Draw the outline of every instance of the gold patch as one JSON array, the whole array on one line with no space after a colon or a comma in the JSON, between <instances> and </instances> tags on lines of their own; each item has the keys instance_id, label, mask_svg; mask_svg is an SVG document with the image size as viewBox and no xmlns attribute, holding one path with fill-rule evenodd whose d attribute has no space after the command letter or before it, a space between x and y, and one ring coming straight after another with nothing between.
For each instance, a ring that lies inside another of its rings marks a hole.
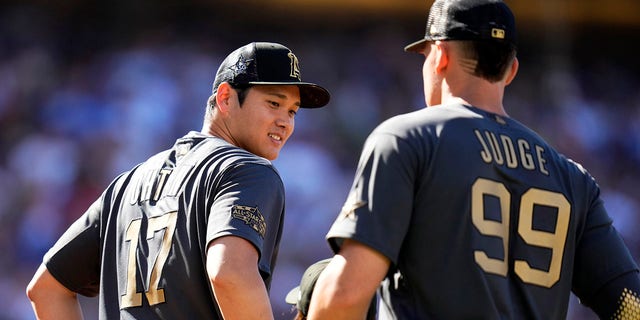
<instances>
[{"instance_id":1,"label":"gold patch","mask_svg":"<svg viewBox=\"0 0 640 320\"><path fill-rule=\"evenodd\" d=\"M242 220L246 224L252 227L263 238L265 237L266 229L266 223L264 218L260 212L257 207L253 207L237 205L234 205L231 210L231 214L232 218Z\"/></svg>"},{"instance_id":2,"label":"gold patch","mask_svg":"<svg viewBox=\"0 0 640 320\"><path fill-rule=\"evenodd\" d=\"M491 32L491 36L494 38L503 39L505 38L505 30L497 28L492 28Z\"/></svg>"}]
</instances>

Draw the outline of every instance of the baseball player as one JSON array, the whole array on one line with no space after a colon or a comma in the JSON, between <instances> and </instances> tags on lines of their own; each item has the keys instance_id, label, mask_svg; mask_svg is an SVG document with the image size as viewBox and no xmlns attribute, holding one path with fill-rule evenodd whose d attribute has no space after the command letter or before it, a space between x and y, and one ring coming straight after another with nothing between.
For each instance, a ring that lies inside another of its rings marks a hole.
<instances>
[{"instance_id":1,"label":"baseball player","mask_svg":"<svg viewBox=\"0 0 640 320\"><path fill-rule=\"evenodd\" d=\"M294 129L294 120L299 108L317 108L326 105L331 97L327 90L315 84L302 82L298 58L287 48L277 43L260 42L247 44L231 53L222 63L217 72L201 132L191 132L176 141L173 147L156 155L115 179L99 198L64 234L48 252L26 291L38 319L78 319L82 317L76 294L99 297L99 319L273 319L268 295L283 225L285 198L283 182L270 161L276 158Z\"/></svg>"},{"instance_id":2,"label":"baseball player","mask_svg":"<svg viewBox=\"0 0 640 320\"><path fill-rule=\"evenodd\" d=\"M640 282L638 268L625 244L615 229L602 201L599 186L584 168L562 155L529 128L508 116L502 102L505 87L514 79L518 69L514 17L506 4L498 0L436 0L430 9L425 38L407 46L404 50L422 54L425 58L422 70L427 108L391 118L377 127L365 141L352 187L342 210L326 236L336 254L318 278L310 304L308 319L363 319L370 299L379 287L378 319L566 319L571 291L603 319L640 319Z\"/></svg>"}]
</instances>

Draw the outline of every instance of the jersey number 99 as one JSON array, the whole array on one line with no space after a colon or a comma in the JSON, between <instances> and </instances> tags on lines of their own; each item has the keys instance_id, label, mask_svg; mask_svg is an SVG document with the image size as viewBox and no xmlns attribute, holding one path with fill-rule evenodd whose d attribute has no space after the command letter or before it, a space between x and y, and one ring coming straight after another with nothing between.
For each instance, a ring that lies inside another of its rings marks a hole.
<instances>
[{"instance_id":1,"label":"jersey number 99","mask_svg":"<svg viewBox=\"0 0 640 320\"><path fill-rule=\"evenodd\" d=\"M549 288L559 281L565 244L569 225L571 205L563 194L535 188L531 188L521 196L518 217L519 215L517 230L521 238L529 245L550 249L551 255L548 271L534 268L525 260L514 260L514 272L523 282ZM511 195L503 183L480 178L472 185L472 199L471 212L473 224L482 235L497 237L502 239L504 254L504 259L491 258L484 252L480 250L474 251L474 257L477 264L486 272L504 276L508 274L510 222L510 211ZM549 207L557 210L557 214L554 233L533 229L533 219L534 209L536 205ZM484 205L484 195L494 196L499 200L501 221L490 220L485 218Z\"/></svg>"}]
</instances>

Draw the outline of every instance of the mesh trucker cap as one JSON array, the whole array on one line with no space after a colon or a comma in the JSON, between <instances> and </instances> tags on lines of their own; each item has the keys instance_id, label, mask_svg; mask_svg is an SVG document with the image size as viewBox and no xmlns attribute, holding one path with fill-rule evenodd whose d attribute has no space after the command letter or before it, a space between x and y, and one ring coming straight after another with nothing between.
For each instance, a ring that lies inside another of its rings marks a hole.
<instances>
[{"instance_id":1,"label":"mesh trucker cap","mask_svg":"<svg viewBox=\"0 0 640 320\"><path fill-rule=\"evenodd\" d=\"M302 82L298 59L289 48L277 43L265 42L253 42L237 49L227 56L218 69L213 86L214 93L220 84L226 81L233 86L254 85L296 85L300 88L301 108L317 108L325 106L330 101L330 94L325 88L313 83Z\"/></svg>"},{"instance_id":2,"label":"mesh trucker cap","mask_svg":"<svg viewBox=\"0 0 640 320\"><path fill-rule=\"evenodd\" d=\"M502 0L436 0L431 7L426 26L425 38L408 45L403 49L409 52L418 52L423 49L427 41L446 40L461 40L494 41L516 45L517 39L514 16L508 6Z\"/></svg>"},{"instance_id":3,"label":"mesh trucker cap","mask_svg":"<svg viewBox=\"0 0 640 320\"><path fill-rule=\"evenodd\" d=\"M298 310L301 311L304 316L307 316L313 290L319 276L331 260L332 259L328 258L317 262L308 267L303 274L300 283L300 285L294 288L286 295L285 300L288 304L295 305Z\"/></svg>"}]
</instances>

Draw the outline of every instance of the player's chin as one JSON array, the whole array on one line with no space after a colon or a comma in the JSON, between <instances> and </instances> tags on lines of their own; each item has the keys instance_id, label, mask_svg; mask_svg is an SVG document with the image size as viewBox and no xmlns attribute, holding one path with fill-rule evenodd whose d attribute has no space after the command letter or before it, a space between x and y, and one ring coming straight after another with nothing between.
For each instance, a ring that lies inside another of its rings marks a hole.
<instances>
[{"instance_id":1,"label":"player's chin","mask_svg":"<svg viewBox=\"0 0 640 320\"><path fill-rule=\"evenodd\" d=\"M286 139L279 140L269 139L269 141L262 146L261 151L262 155L261 156L269 160L274 160L278 157L280 152L284 146L285 145Z\"/></svg>"},{"instance_id":2,"label":"player's chin","mask_svg":"<svg viewBox=\"0 0 640 320\"><path fill-rule=\"evenodd\" d=\"M261 151L259 155L271 161L275 160L279 155L282 146L279 146L277 147L266 148L262 150Z\"/></svg>"}]
</instances>

